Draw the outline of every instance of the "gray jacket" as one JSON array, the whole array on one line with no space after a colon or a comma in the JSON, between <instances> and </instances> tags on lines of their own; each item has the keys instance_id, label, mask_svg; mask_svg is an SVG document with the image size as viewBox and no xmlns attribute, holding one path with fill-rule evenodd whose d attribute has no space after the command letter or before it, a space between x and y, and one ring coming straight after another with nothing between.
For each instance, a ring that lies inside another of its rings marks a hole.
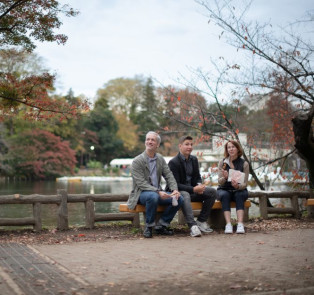
<instances>
[{"instance_id":1,"label":"gray jacket","mask_svg":"<svg viewBox=\"0 0 314 295\"><path fill-rule=\"evenodd\" d=\"M143 191L157 191L157 188L156 188L150 184L149 177L150 173L148 161L148 157L145 151L134 159L132 163L131 170L133 182L133 187L128 200L127 204L130 209L134 209L137 205L140 194ZM178 190L176 181L173 175L164 159L162 155L157 153L156 155L157 157L156 163L157 169L157 177L159 185L161 181L161 176L163 176L167 183L167 185L171 191Z\"/></svg>"}]
</instances>

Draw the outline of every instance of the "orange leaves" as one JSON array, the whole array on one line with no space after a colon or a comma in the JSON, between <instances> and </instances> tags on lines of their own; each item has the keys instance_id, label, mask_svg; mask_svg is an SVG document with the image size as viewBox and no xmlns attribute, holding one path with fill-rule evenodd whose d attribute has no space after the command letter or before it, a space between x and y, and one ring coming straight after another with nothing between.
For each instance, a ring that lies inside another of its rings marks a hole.
<instances>
[{"instance_id":1,"label":"orange leaves","mask_svg":"<svg viewBox=\"0 0 314 295\"><path fill-rule=\"evenodd\" d=\"M181 97L179 95L178 98L177 98L179 102L181 101Z\"/></svg>"},{"instance_id":2,"label":"orange leaves","mask_svg":"<svg viewBox=\"0 0 314 295\"><path fill-rule=\"evenodd\" d=\"M2 116L13 116L15 110L19 110L23 104L26 108L24 117L28 120L47 120L53 117L57 117L62 120L69 116L74 117L82 111L87 110L89 106L87 101L81 101L70 104L65 99L56 99L49 96L48 92L53 88L54 76L47 73L38 76L32 75L21 80L10 74L4 73L0 83L0 95L2 98L3 102L0 106Z\"/></svg>"},{"instance_id":3,"label":"orange leaves","mask_svg":"<svg viewBox=\"0 0 314 295\"><path fill-rule=\"evenodd\" d=\"M236 134L239 134L239 129L237 129L235 130Z\"/></svg>"}]
</instances>

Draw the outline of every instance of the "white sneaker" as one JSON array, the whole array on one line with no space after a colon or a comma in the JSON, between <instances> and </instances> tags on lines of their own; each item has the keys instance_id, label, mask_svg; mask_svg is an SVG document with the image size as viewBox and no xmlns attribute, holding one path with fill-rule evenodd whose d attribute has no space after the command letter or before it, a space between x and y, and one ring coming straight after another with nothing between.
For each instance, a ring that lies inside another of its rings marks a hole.
<instances>
[{"instance_id":1,"label":"white sneaker","mask_svg":"<svg viewBox=\"0 0 314 295\"><path fill-rule=\"evenodd\" d=\"M237 225L237 228L236 233L239 234L244 234L245 232L244 225L240 223Z\"/></svg>"},{"instance_id":2,"label":"white sneaker","mask_svg":"<svg viewBox=\"0 0 314 295\"><path fill-rule=\"evenodd\" d=\"M190 236L193 237L200 237L202 235L200 230L197 225L193 225L190 230Z\"/></svg>"},{"instance_id":3,"label":"white sneaker","mask_svg":"<svg viewBox=\"0 0 314 295\"><path fill-rule=\"evenodd\" d=\"M211 229L207 222L201 222L197 220L196 221L197 225L200 230L201 231L206 233L210 233L213 232L213 229Z\"/></svg>"},{"instance_id":4,"label":"white sneaker","mask_svg":"<svg viewBox=\"0 0 314 295\"><path fill-rule=\"evenodd\" d=\"M226 223L225 230L225 234L232 234L233 232L233 228L231 224L232 223L228 223L227 225Z\"/></svg>"}]
</instances>

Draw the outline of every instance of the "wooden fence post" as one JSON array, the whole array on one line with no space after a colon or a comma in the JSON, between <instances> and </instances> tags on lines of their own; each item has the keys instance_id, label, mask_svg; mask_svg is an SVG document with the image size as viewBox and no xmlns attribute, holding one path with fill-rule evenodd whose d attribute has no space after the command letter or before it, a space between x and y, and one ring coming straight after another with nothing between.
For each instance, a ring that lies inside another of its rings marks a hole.
<instances>
[{"instance_id":1,"label":"wooden fence post","mask_svg":"<svg viewBox=\"0 0 314 295\"><path fill-rule=\"evenodd\" d=\"M263 219L268 219L267 201L267 195L261 195L259 198L260 214Z\"/></svg>"},{"instance_id":2,"label":"wooden fence post","mask_svg":"<svg viewBox=\"0 0 314 295\"><path fill-rule=\"evenodd\" d=\"M68 198L67 191L63 189L59 189L58 191L57 189L57 194L60 198L60 200L61 200L58 208L57 217L57 228L60 230L66 230L69 228L68 219L68 209L67 202Z\"/></svg>"},{"instance_id":3,"label":"wooden fence post","mask_svg":"<svg viewBox=\"0 0 314 295\"><path fill-rule=\"evenodd\" d=\"M291 205L294 210L295 210L294 217L296 218L300 218L300 213L299 208L298 197L299 196L295 195L291 197Z\"/></svg>"},{"instance_id":4,"label":"wooden fence post","mask_svg":"<svg viewBox=\"0 0 314 295\"><path fill-rule=\"evenodd\" d=\"M34 230L37 231L41 231L42 229L41 211L41 203L37 202L33 203L33 214L35 223L34 224Z\"/></svg>"},{"instance_id":5,"label":"wooden fence post","mask_svg":"<svg viewBox=\"0 0 314 295\"><path fill-rule=\"evenodd\" d=\"M91 199L87 199L87 201L85 203L85 215L86 227L90 229L94 228L95 217L94 206L94 201Z\"/></svg>"}]
</instances>

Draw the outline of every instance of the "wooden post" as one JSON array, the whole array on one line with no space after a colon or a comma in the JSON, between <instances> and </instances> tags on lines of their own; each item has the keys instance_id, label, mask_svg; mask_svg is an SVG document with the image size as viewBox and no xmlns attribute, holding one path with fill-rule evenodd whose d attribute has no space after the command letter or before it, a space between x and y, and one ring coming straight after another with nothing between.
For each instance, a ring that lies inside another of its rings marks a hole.
<instances>
[{"instance_id":1,"label":"wooden post","mask_svg":"<svg viewBox=\"0 0 314 295\"><path fill-rule=\"evenodd\" d=\"M140 218L139 213L135 213L134 216L133 221L132 219L132 224L134 227L138 227L139 229L140 225Z\"/></svg>"},{"instance_id":2,"label":"wooden post","mask_svg":"<svg viewBox=\"0 0 314 295\"><path fill-rule=\"evenodd\" d=\"M211 213L208 222L210 226L214 229L220 229L224 228L226 224L223 211L222 209L213 209L215 210L211 210Z\"/></svg>"},{"instance_id":3,"label":"wooden post","mask_svg":"<svg viewBox=\"0 0 314 295\"><path fill-rule=\"evenodd\" d=\"M87 199L87 201L85 203L85 217L86 227L90 229L94 228L95 217L94 206L94 201L91 199Z\"/></svg>"},{"instance_id":4,"label":"wooden post","mask_svg":"<svg viewBox=\"0 0 314 295\"><path fill-rule=\"evenodd\" d=\"M263 219L268 219L267 201L267 195L261 195L259 198L260 214Z\"/></svg>"},{"instance_id":5,"label":"wooden post","mask_svg":"<svg viewBox=\"0 0 314 295\"><path fill-rule=\"evenodd\" d=\"M298 197L299 196L295 195L291 197L291 206L294 210L295 214L294 212L294 217L296 218L300 218L300 214L298 201Z\"/></svg>"},{"instance_id":6,"label":"wooden post","mask_svg":"<svg viewBox=\"0 0 314 295\"><path fill-rule=\"evenodd\" d=\"M58 208L57 217L57 228L60 230L66 230L69 228L68 219L68 211L67 200L68 198L67 191L63 189L59 189L58 191L57 189L57 193L61 200L61 201Z\"/></svg>"},{"instance_id":7,"label":"wooden post","mask_svg":"<svg viewBox=\"0 0 314 295\"><path fill-rule=\"evenodd\" d=\"M310 218L314 218L314 206L307 206L307 217Z\"/></svg>"},{"instance_id":8,"label":"wooden post","mask_svg":"<svg viewBox=\"0 0 314 295\"><path fill-rule=\"evenodd\" d=\"M41 211L41 203L37 202L36 202L34 203L33 204L33 211L34 219L35 223L33 228L34 228L35 231L41 231L42 229Z\"/></svg>"},{"instance_id":9,"label":"wooden post","mask_svg":"<svg viewBox=\"0 0 314 295\"><path fill-rule=\"evenodd\" d=\"M243 221L246 222L250 221L249 220L249 207L245 207L244 210L244 217Z\"/></svg>"},{"instance_id":10,"label":"wooden post","mask_svg":"<svg viewBox=\"0 0 314 295\"><path fill-rule=\"evenodd\" d=\"M184 225L186 222L186 220L182 211L183 210L179 210L178 213L178 224L180 225Z\"/></svg>"}]
</instances>

